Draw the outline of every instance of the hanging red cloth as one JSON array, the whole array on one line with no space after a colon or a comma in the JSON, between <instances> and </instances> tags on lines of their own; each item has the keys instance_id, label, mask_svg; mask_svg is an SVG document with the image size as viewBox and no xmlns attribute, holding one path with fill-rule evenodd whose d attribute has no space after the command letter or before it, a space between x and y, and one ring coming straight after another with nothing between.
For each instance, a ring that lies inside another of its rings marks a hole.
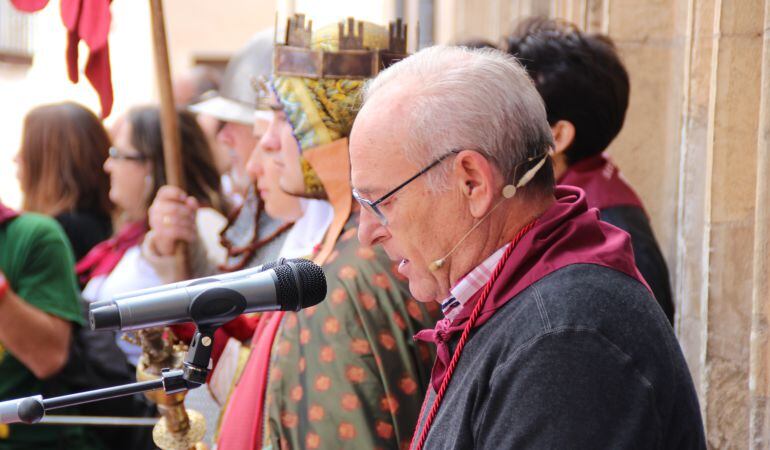
<instances>
[{"instance_id":1,"label":"hanging red cloth","mask_svg":"<svg viewBox=\"0 0 770 450\"><path fill-rule=\"evenodd\" d=\"M110 0L61 0L61 17L68 32L66 58L69 79L74 83L78 83L78 45L80 40L85 41L91 51L85 68L85 75L100 97L101 111L101 118L109 117L113 104L113 92L109 57L108 34L111 22L110 5ZM11 0L13 5L19 10L25 12L37 12L48 4L48 0Z\"/></svg>"},{"instance_id":2,"label":"hanging red cloth","mask_svg":"<svg viewBox=\"0 0 770 450\"><path fill-rule=\"evenodd\" d=\"M0 202L0 225L18 216L18 213L14 210L7 207Z\"/></svg>"}]
</instances>

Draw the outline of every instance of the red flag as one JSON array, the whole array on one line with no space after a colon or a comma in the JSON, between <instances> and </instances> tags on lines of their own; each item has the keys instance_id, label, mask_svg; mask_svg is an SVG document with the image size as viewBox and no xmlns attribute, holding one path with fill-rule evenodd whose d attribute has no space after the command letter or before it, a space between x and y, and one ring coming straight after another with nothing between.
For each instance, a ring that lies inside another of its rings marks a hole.
<instances>
[{"instance_id":1,"label":"red flag","mask_svg":"<svg viewBox=\"0 0 770 450\"><path fill-rule=\"evenodd\" d=\"M85 70L86 76L100 97L102 119L110 115L113 103L113 92L109 57L108 36L111 20L110 7L110 0L61 0L61 15L63 23L68 31L66 56L68 77L73 83L77 83L79 78L78 69L78 44L81 39L86 42L90 50ZM19 10L25 12L33 12L38 11L47 5L48 0L12 0L13 5Z\"/></svg>"}]
</instances>

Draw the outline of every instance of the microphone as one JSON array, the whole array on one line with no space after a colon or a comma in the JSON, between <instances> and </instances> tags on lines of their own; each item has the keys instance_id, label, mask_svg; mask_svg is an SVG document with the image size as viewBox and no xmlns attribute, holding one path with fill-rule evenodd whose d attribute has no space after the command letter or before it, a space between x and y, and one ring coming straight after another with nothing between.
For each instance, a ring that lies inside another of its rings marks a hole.
<instances>
[{"instance_id":1,"label":"microphone","mask_svg":"<svg viewBox=\"0 0 770 450\"><path fill-rule=\"evenodd\" d=\"M433 261L428 265L428 269L432 272L437 271L444 266L447 260L478 226L480 226L505 200L513 198L520 188L524 187L536 174L545 163L551 153L545 153L537 164L526 172L516 184L508 184L503 187L502 192L502 198L475 224L466 232L449 252L441 258ZM531 157L521 163L531 162L539 157ZM514 181L515 179L515 168L514 170Z\"/></svg>"},{"instance_id":2,"label":"microphone","mask_svg":"<svg viewBox=\"0 0 770 450\"><path fill-rule=\"evenodd\" d=\"M294 262L307 261L300 259L287 260L284 258L280 258L275 261L254 267L233 272L225 273L194 279L183 281L132 291L127 293L119 294L108 300L104 300L90 303L89 309L94 309L112 304L117 300L142 295L154 293L201 284L219 281L241 278L270 269L285 264L289 261Z\"/></svg>"},{"instance_id":3,"label":"microphone","mask_svg":"<svg viewBox=\"0 0 770 450\"><path fill-rule=\"evenodd\" d=\"M183 286L166 287L149 292L139 291L116 298L108 305L92 308L89 312L89 319L92 330L132 330L194 321L197 325L220 325L243 313L267 311L295 311L316 305L325 298L327 289L326 279L322 270L318 265L306 260L292 260L265 271L254 273L254 269L248 269L249 274L241 277L232 276L222 280L206 281L199 284L182 281Z\"/></svg>"}]
</instances>

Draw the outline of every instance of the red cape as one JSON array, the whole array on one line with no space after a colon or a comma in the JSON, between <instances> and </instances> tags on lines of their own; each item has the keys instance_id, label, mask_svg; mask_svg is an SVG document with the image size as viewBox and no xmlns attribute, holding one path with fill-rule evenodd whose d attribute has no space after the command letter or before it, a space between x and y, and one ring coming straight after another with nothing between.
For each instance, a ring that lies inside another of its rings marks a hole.
<instances>
[{"instance_id":1,"label":"red cape","mask_svg":"<svg viewBox=\"0 0 770 450\"><path fill-rule=\"evenodd\" d=\"M623 178L618 168L604 155L599 154L571 165L558 181L558 184L576 186L585 191L588 208L596 208L600 210L620 206L633 206L643 209L642 203L634 191Z\"/></svg>"}]
</instances>

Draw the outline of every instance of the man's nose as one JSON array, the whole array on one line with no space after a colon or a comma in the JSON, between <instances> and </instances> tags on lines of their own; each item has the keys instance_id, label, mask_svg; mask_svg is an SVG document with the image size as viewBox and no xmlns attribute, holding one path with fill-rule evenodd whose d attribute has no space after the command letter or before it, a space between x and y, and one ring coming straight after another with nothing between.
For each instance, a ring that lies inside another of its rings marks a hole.
<instances>
[{"instance_id":1,"label":"man's nose","mask_svg":"<svg viewBox=\"0 0 770 450\"><path fill-rule=\"evenodd\" d=\"M359 217L358 237L361 244L367 246L377 245L389 237L389 232L387 228L381 224L375 215L362 207Z\"/></svg>"}]
</instances>

